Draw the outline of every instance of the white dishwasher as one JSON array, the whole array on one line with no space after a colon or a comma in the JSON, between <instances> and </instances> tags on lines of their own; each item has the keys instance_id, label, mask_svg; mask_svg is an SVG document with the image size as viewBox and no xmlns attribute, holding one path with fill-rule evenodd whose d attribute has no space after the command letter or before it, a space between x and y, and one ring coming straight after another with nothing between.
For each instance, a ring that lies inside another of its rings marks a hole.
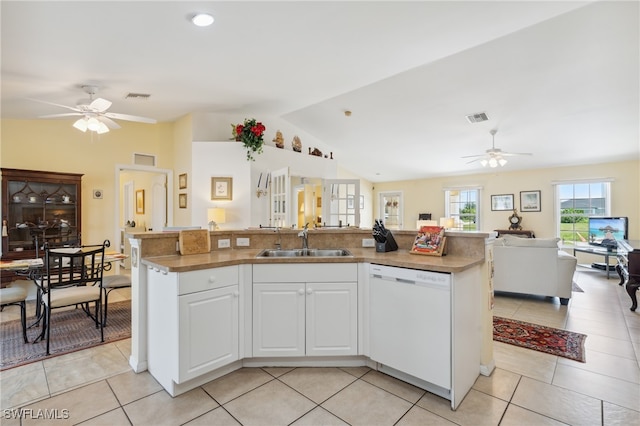
<instances>
[{"instance_id":1,"label":"white dishwasher","mask_svg":"<svg viewBox=\"0 0 640 426\"><path fill-rule=\"evenodd\" d=\"M379 371L384 371L386 366L438 386L449 392L452 380L451 367L451 274L377 265L371 264L370 270L370 359L382 364Z\"/></svg>"}]
</instances>

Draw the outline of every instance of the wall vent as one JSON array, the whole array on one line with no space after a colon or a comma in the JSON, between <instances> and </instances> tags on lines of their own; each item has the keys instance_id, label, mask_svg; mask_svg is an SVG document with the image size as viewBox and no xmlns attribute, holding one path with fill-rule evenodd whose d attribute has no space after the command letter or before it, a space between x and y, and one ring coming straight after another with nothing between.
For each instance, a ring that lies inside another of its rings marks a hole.
<instances>
[{"instance_id":1,"label":"wall vent","mask_svg":"<svg viewBox=\"0 0 640 426\"><path fill-rule=\"evenodd\" d=\"M125 99L136 99L147 100L150 96L150 94L137 93L129 92L125 97Z\"/></svg>"},{"instance_id":2,"label":"wall vent","mask_svg":"<svg viewBox=\"0 0 640 426\"><path fill-rule=\"evenodd\" d=\"M137 165L150 166L155 167L156 165L156 155L138 153L134 153L133 156L134 164Z\"/></svg>"},{"instance_id":3,"label":"wall vent","mask_svg":"<svg viewBox=\"0 0 640 426\"><path fill-rule=\"evenodd\" d=\"M470 123L476 123L486 121L488 120L488 117L486 113L482 112L478 113L472 114L466 116L467 121Z\"/></svg>"}]
</instances>

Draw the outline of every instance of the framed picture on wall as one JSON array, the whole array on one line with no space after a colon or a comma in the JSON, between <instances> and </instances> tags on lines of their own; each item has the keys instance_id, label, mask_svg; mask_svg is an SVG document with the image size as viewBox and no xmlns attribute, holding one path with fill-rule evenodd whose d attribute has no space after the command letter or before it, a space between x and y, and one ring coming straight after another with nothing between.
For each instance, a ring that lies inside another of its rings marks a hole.
<instances>
[{"instance_id":1,"label":"framed picture on wall","mask_svg":"<svg viewBox=\"0 0 640 426\"><path fill-rule=\"evenodd\" d=\"M520 191L520 212L541 212L541 190L535 190L533 191Z\"/></svg>"},{"instance_id":2,"label":"framed picture on wall","mask_svg":"<svg viewBox=\"0 0 640 426\"><path fill-rule=\"evenodd\" d=\"M211 177L211 200L232 200L232 177Z\"/></svg>"},{"instance_id":3,"label":"framed picture on wall","mask_svg":"<svg viewBox=\"0 0 640 426\"><path fill-rule=\"evenodd\" d=\"M514 194L501 194L499 195L491 195L491 211L502 211L513 210L514 206Z\"/></svg>"},{"instance_id":4,"label":"framed picture on wall","mask_svg":"<svg viewBox=\"0 0 640 426\"><path fill-rule=\"evenodd\" d=\"M179 175L178 180L179 185L179 189L186 189L187 187L187 173L184 173Z\"/></svg>"},{"instance_id":5,"label":"framed picture on wall","mask_svg":"<svg viewBox=\"0 0 640 426\"><path fill-rule=\"evenodd\" d=\"M144 214L145 210L145 204L144 189L139 189L141 190L136 190L135 194L135 198L136 214Z\"/></svg>"},{"instance_id":6,"label":"framed picture on wall","mask_svg":"<svg viewBox=\"0 0 640 426\"><path fill-rule=\"evenodd\" d=\"M187 194L179 194L178 199L179 208L187 208Z\"/></svg>"}]
</instances>

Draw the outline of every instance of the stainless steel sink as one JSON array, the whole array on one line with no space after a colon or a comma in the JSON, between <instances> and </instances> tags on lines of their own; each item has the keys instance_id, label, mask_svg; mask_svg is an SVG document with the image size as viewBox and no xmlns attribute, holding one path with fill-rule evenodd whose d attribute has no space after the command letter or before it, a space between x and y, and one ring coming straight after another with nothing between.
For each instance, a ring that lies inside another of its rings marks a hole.
<instances>
[{"instance_id":1,"label":"stainless steel sink","mask_svg":"<svg viewBox=\"0 0 640 426\"><path fill-rule=\"evenodd\" d=\"M344 249L284 249L286 250L278 249L265 249L257 255L258 258L273 257L348 257L353 256L348 250Z\"/></svg>"}]
</instances>

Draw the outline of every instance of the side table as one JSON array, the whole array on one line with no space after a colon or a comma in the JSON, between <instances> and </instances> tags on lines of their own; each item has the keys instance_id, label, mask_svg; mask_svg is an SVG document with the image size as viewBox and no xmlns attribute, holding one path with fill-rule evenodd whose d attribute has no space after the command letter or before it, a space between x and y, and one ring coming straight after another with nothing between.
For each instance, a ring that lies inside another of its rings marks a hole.
<instances>
[{"instance_id":1,"label":"side table","mask_svg":"<svg viewBox=\"0 0 640 426\"><path fill-rule=\"evenodd\" d=\"M531 238L535 238L534 232L530 230L511 230L513 229L499 230L498 229L493 231L497 232L497 237L501 237L503 235L507 234L512 235L516 235L522 237Z\"/></svg>"}]
</instances>

